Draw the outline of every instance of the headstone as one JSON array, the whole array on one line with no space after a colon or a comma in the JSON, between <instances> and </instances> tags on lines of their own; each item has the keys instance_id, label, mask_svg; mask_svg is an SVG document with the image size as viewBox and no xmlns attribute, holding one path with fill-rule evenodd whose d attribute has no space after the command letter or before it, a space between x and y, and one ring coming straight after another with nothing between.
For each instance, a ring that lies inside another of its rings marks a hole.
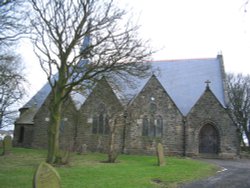
<instances>
[{"instance_id":1,"label":"headstone","mask_svg":"<svg viewBox=\"0 0 250 188\"><path fill-rule=\"evenodd\" d=\"M57 171L52 166L47 163L43 162L41 162L36 171L33 178L33 188L61 188L60 177Z\"/></svg>"},{"instance_id":2,"label":"headstone","mask_svg":"<svg viewBox=\"0 0 250 188\"><path fill-rule=\"evenodd\" d=\"M159 143L157 145L157 154L158 162L158 166L164 166L165 164L164 150L162 145L163 144Z\"/></svg>"},{"instance_id":3,"label":"headstone","mask_svg":"<svg viewBox=\"0 0 250 188\"><path fill-rule=\"evenodd\" d=\"M78 149L78 154L86 154L87 152L87 144L82 144Z\"/></svg>"},{"instance_id":4,"label":"headstone","mask_svg":"<svg viewBox=\"0 0 250 188\"><path fill-rule=\"evenodd\" d=\"M3 155L7 155L11 153L12 149L12 140L11 136L8 135L4 137L3 144Z\"/></svg>"}]
</instances>

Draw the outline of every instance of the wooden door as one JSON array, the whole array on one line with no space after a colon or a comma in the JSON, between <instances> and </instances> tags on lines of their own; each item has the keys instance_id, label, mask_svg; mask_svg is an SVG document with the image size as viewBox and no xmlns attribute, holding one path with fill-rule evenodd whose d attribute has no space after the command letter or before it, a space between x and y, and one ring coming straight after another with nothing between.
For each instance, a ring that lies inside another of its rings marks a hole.
<instances>
[{"instance_id":1,"label":"wooden door","mask_svg":"<svg viewBox=\"0 0 250 188\"><path fill-rule=\"evenodd\" d=\"M212 125L208 124L204 126L203 126L201 130L200 129L199 142L199 152L201 153L205 153L214 154L218 153L219 143L218 134L216 129Z\"/></svg>"}]
</instances>

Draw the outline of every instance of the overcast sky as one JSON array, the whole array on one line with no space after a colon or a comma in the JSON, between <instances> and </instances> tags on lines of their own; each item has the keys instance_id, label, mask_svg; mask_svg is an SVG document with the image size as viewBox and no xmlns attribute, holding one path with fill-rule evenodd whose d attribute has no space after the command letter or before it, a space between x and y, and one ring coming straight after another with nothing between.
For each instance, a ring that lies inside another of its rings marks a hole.
<instances>
[{"instance_id":1,"label":"overcast sky","mask_svg":"<svg viewBox=\"0 0 250 188\"><path fill-rule=\"evenodd\" d=\"M153 47L159 51L153 56L154 60L180 59L195 58L205 58L216 57L218 53L222 53L224 58L224 64L227 72L250 74L250 8L248 6L249 12L244 12L244 0L156 0L152 1L140 0L116 0L120 6L128 9L130 13L133 12L134 21L141 26L140 34L145 39L150 39ZM38 63L33 62L32 48L29 44L24 44L21 49L21 53L26 54L23 60L27 62L27 73L30 84L30 94L33 95L46 81L44 74L40 68Z\"/></svg>"},{"instance_id":2,"label":"overcast sky","mask_svg":"<svg viewBox=\"0 0 250 188\"><path fill-rule=\"evenodd\" d=\"M250 73L250 11L250 7L246 7L249 11L245 13L244 0L158 0L151 1L139 0L116 0L121 2L127 7L133 7L135 13L137 12L139 19L138 23L143 27L141 29L143 37L151 39L153 46L158 49L164 48L154 55L154 59L173 59L198 58L215 57L220 51L223 55L226 72L233 72Z\"/></svg>"}]
</instances>

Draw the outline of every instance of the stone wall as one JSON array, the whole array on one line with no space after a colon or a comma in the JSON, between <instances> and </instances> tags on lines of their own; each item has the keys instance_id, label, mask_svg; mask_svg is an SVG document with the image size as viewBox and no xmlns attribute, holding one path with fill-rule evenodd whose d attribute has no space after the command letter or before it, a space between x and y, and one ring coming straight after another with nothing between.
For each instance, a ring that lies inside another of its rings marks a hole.
<instances>
[{"instance_id":1,"label":"stone wall","mask_svg":"<svg viewBox=\"0 0 250 188\"><path fill-rule=\"evenodd\" d=\"M221 158L235 158L239 151L239 144L236 129L225 108L219 102L209 88L207 89L186 117L183 116L175 104L155 76L152 76L142 90L130 103L125 110L124 108L108 83L104 78L99 82L80 109L79 111L76 110L71 98L64 103L62 119L60 131L60 143L61 149L78 150L83 144L87 145L87 150L95 152L107 152L110 139L110 133L93 132L93 126L99 114L103 114L102 118L107 118L109 124L111 119L115 119L115 147L121 152L129 154L144 154L155 155L157 143L162 143L164 149L165 155L182 155L195 156L199 155L199 141L200 131L204 125L209 124L213 126L218 133L219 141L219 148L218 153ZM47 133L49 121L49 114L48 105L50 101L50 95L34 116L34 124L15 124L14 146L41 148L47 148L48 135ZM143 132L143 122L145 117L154 120L149 124L156 124L156 117L161 117L163 127L161 135L145 135ZM21 128L24 132L22 143L18 141L20 137Z\"/></svg>"},{"instance_id":2,"label":"stone wall","mask_svg":"<svg viewBox=\"0 0 250 188\"><path fill-rule=\"evenodd\" d=\"M60 145L62 149L71 149L74 147L75 131L75 117L77 113L77 112L71 99L69 98L63 105L62 122L61 120L60 129ZM48 105L50 102L50 96L49 96L41 107L37 113L34 118L34 132L33 136L32 147L37 148L47 148L48 142L48 131L47 133L49 122L49 114Z\"/></svg>"},{"instance_id":3,"label":"stone wall","mask_svg":"<svg viewBox=\"0 0 250 188\"><path fill-rule=\"evenodd\" d=\"M103 115L109 119L119 116L119 117L116 123L116 138L115 136L116 142L116 146L120 151L122 146L123 140L123 129L124 127L122 115L124 110L123 111L123 107L111 88L107 81L103 78L97 85L94 89L81 108L79 112L79 120L77 130L77 143L76 141L78 147L83 144L87 145L88 150L96 152L97 151L102 152L106 152L108 148L110 135L108 134L94 134L93 131L94 116L97 116L102 109Z\"/></svg>"},{"instance_id":4,"label":"stone wall","mask_svg":"<svg viewBox=\"0 0 250 188\"><path fill-rule=\"evenodd\" d=\"M235 158L239 151L239 146L236 128L233 123L225 109L219 102L208 87L202 96L195 105L190 112L187 117L186 130L186 150L187 148L186 154L190 156L199 155L199 136L201 128L205 125L209 124L213 125L218 132L219 142L219 149L218 154L223 158Z\"/></svg>"},{"instance_id":5,"label":"stone wall","mask_svg":"<svg viewBox=\"0 0 250 188\"><path fill-rule=\"evenodd\" d=\"M156 150L155 150L157 143L161 142L164 148L165 154L172 155L182 155L183 151L183 135L182 116L180 112L174 103L164 89L155 76L152 76L148 82L143 89L133 101L132 101L127 110L129 115L126 126L126 139L125 152L133 154L155 154ZM161 136L154 136L156 137L142 135L143 127L143 117L156 117L158 116L162 117L163 123L163 131Z\"/></svg>"},{"instance_id":6,"label":"stone wall","mask_svg":"<svg viewBox=\"0 0 250 188\"><path fill-rule=\"evenodd\" d=\"M33 138L33 124L17 124L15 125L14 134L13 145L19 147L23 147L30 148Z\"/></svg>"}]
</instances>

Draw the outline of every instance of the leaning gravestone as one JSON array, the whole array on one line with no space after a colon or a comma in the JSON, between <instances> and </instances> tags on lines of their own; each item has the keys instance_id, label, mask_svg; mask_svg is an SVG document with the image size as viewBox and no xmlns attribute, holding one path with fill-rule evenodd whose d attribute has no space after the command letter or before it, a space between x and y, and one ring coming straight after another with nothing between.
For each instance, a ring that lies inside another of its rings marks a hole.
<instances>
[{"instance_id":1,"label":"leaning gravestone","mask_svg":"<svg viewBox=\"0 0 250 188\"><path fill-rule=\"evenodd\" d=\"M158 162L158 166L164 166L165 164L164 151L163 147L161 143L158 143L157 146L157 154Z\"/></svg>"},{"instance_id":2,"label":"leaning gravestone","mask_svg":"<svg viewBox=\"0 0 250 188\"><path fill-rule=\"evenodd\" d=\"M34 175L33 180L33 188L59 188L61 187L60 182L60 177L57 171L50 165L48 163L42 162L38 167Z\"/></svg>"},{"instance_id":3,"label":"leaning gravestone","mask_svg":"<svg viewBox=\"0 0 250 188\"><path fill-rule=\"evenodd\" d=\"M9 136L5 136L3 142L3 155L7 155L11 153L12 149L12 140L11 136L7 135Z\"/></svg>"}]
</instances>

